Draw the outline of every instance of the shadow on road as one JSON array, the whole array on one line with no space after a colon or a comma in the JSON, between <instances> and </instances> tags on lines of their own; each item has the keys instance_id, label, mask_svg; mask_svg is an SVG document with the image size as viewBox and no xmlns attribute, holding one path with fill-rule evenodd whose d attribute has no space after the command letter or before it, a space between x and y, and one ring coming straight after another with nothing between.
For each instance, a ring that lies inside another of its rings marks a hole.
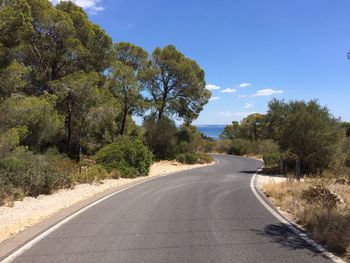
<instances>
[{"instance_id":1,"label":"shadow on road","mask_svg":"<svg viewBox=\"0 0 350 263\"><path fill-rule=\"evenodd\" d=\"M257 171L256 170L252 171L248 170L243 170L245 171L239 171L239 173L251 174L255 174Z\"/></svg>"},{"instance_id":2,"label":"shadow on road","mask_svg":"<svg viewBox=\"0 0 350 263\"><path fill-rule=\"evenodd\" d=\"M285 224L279 223L281 224L272 224L268 225L262 230L251 230L256 234L263 237L267 237L272 243L276 243L280 246L292 250L303 250L307 249L315 253L314 256L321 256L327 258L323 255L315 248L302 239L288 228Z\"/></svg>"}]
</instances>

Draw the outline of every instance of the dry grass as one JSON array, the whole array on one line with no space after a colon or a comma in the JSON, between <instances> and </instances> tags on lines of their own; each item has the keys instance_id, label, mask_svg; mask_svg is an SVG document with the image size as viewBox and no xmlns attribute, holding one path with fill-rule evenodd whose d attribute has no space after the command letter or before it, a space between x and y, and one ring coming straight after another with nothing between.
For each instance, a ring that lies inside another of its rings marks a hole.
<instances>
[{"instance_id":1,"label":"dry grass","mask_svg":"<svg viewBox=\"0 0 350 263\"><path fill-rule=\"evenodd\" d=\"M306 228L312 235L314 239L321 243L329 250L343 257L350 262L350 185L343 185L335 184L330 180L310 179L303 182L289 181L278 183L267 183L262 187L267 196L271 197L274 204L284 211L292 214L297 223ZM330 201L334 196L338 201L335 203ZM313 195L308 194L311 192Z\"/></svg>"}]
</instances>

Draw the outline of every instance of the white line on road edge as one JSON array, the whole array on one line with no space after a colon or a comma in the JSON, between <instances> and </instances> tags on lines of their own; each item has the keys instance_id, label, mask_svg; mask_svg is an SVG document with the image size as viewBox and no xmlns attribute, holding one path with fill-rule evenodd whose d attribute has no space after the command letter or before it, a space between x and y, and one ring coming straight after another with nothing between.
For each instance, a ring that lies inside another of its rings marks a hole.
<instances>
[{"instance_id":1,"label":"white line on road edge","mask_svg":"<svg viewBox=\"0 0 350 263\"><path fill-rule=\"evenodd\" d=\"M277 219L282 223L286 225L286 226L305 241L315 248L323 255L331 260L336 263L346 263L346 262L332 253L327 250L322 246L318 244L307 235L302 232L295 227L291 221L282 216L278 213L268 204L263 199L259 194L256 189L255 181L259 172L260 172L262 168L260 168L253 176L251 179L250 183L250 187L255 196L266 209Z\"/></svg>"},{"instance_id":2,"label":"white line on road edge","mask_svg":"<svg viewBox=\"0 0 350 263\"><path fill-rule=\"evenodd\" d=\"M118 191L110 194L90 204L59 222L55 225L42 233L20 248L3 260L1 263L7 263L11 262L17 257L24 253L27 249L28 250L40 241L55 231L63 225L67 223L82 213L94 206L109 198L114 195L123 191L127 189L142 183L143 182L141 182L134 185L129 186Z\"/></svg>"},{"instance_id":3,"label":"white line on road edge","mask_svg":"<svg viewBox=\"0 0 350 263\"><path fill-rule=\"evenodd\" d=\"M202 167L198 167L186 170L166 173L158 176L152 177L129 186L127 186L102 198L84 207L56 224L39 235L27 243L11 254L7 257L3 259L0 263L9 263L39 242L40 241L58 229L62 226L70 221L82 213L94 206L115 195L132 187L136 186L145 182L148 182L161 177L178 173L195 170L199 168L202 168L218 164L220 162L216 160L216 162L207 166Z\"/></svg>"}]
</instances>

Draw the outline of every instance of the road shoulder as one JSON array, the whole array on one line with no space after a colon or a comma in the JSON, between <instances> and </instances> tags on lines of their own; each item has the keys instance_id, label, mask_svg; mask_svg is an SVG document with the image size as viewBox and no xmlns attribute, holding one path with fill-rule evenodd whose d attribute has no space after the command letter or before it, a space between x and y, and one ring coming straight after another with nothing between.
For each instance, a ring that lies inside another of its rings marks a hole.
<instances>
[{"instance_id":1,"label":"road shoulder","mask_svg":"<svg viewBox=\"0 0 350 263\"><path fill-rule=\"evenodd\" d=\"M0 244L0 261L8 255L37 237L63 220L92 204L115 193L119 192L136 185L165 176L182 172L188 170L197 169L216 164L216 162L213 163L204 165L186 165L179 169L174 169L167 167L167 169L160 169L158 175L155 171L151 171L151 176L145 177L140 177L135 179L113 180L120 183L109 184L109 187L102 187L100 192L98 191L92 191L90 196L85 196L80 199L76 199L75 202L60 205L57 210L50 213L42 211L40 216L40 211L33 211L33 213L39 213L36 216L36 220L29 220L25 225L21 224L21 228L12 234L8 232L6 240L2 235L3 240ZM75 190L69 190L61 190L61 193L66 194ZM0 213L0 218L4 214ZM12 224L16 224L15 220ZM94 187L92 184L90 187ZM8 208L13 209L15 208Z\"/></svg>"}]
</instances>

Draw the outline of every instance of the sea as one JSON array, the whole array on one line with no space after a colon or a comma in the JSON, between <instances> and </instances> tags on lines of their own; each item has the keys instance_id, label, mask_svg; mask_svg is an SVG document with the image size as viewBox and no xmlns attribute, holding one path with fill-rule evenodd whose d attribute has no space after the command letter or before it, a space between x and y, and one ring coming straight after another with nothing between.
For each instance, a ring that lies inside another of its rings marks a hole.
<instances>
[{"instance_id":1,"label":"sea","mask_svg":"<svg viewBox=\"0 0 350 263\"><path fill-rule=\"evenodd\" d=\"M224 129L226 125L196 125L197 129L205 135L214 139L219 139L220 134L221 134Z\"/></svg>"}]
</instances>

